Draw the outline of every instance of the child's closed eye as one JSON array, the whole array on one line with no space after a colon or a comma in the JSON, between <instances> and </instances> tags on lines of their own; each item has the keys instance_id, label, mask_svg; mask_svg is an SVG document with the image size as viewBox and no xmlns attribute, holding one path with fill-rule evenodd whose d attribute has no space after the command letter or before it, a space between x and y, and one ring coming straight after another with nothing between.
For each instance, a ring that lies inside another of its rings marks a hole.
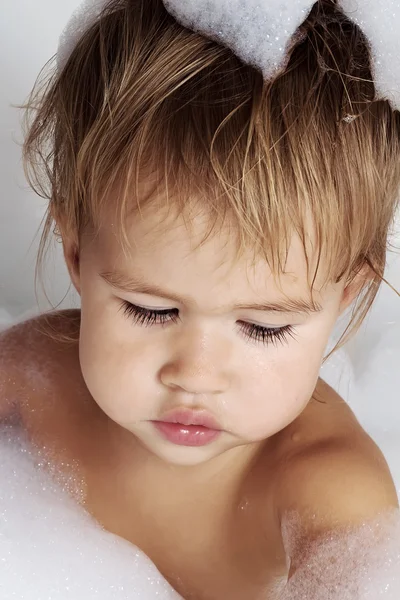
<instances>
[{"instance_id":1,"label":"child's closed eye","mask_svg":"<svg viewBox=\"0 0 400 600\"><path fill-rule=\"evenodd\" d=\"M132 319L135 324L146 326L159 325L164 325L170 322L175 324L180 320L178 308L171 309L159 310L150 309L136 305L124 300L122 304L123 313L127 316ZM272 328L262 326L251 323L246 323L240 320L240 329L248 339L266 344L279 342L283 343L288 342L289 337L295 338L294 328L290 325L282 327Z\"/></svg>"}]
</instances>

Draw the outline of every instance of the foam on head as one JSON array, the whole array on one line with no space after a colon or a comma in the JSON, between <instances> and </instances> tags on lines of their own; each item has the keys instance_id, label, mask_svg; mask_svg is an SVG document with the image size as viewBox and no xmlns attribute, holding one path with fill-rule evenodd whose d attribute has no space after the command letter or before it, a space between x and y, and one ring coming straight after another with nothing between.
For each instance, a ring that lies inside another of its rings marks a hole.
<instances>
[{"instance_id":1,"label":"foam on head","mask_svg":"<svg viewBox=\"0 0 400 600\"><path fill-rule=\"evenodd\" d=\"M370 42L372 53L372 64L376 90L379 97L389 99L396 109L400 111L400 0L340 0L340 5L344 13L359 26Z\"/></svg>"},{"instance_id":2,"label":"foam on head","mask_svg":"<svg viewBox=\"0 0 400 600\"><path fill-rule=\"evenodd\" d=\"M200 33L232 49L245 63L253 65L261 70L265 79L269 79L285 65L287 52L291 44L294 33L306 18L315 2L308 0L294 0L290 2L279 0L262 1L258 0L199 0L163 0L165 7L183 26Z\"/></svg>"},{"instance_id":3,"label":"foam on head","mask_svg":"<svg viewBox=\"0 0 400 600\"><path fill-rule=\"evenodd\" d=\"M166 9L182 25L230 48L244 62L261 70L265 80L269 80L286 66L289 49L301 38L298 31L299 27L307 17L315 3L311 0L228 0L163 0ZM398 58L400 51L400 0L339 0L338 4L347 17L359 26L370 42L372 53L372 65L378 98L389 98L393 107L400 110L400 62ZM85 0L74 12L60 37L57 59L58 69L63 67L77 42L96 19L105 5L107 0Z\"/></svg>"},{"instance_id":4,"label":"foam on head","mask_svg":"<svg viewBox=\"0 0 400 600\"><path fill-rule=\"evenodd\" d=\"M294 0L290 2L279 0L202 0L163 0L165 7L181 24L229 47L245 62L259 68L262 72L265 80L269 80L280 70L284 68L287 61L287 53L300 37L295 32L308 15L315 2L308 0ZM339 5L348 18L357 24L369 40L372 49L373 67L378 96L390 99L393 105L400 109L400 62L397 58L400 54L400 0L339 0Z\"/></svg>"},{"instance_id":5,"label":"foam on head","mask_svg":"<svg viewBox=\"0 0 400 600\"><path fill-rule=\"evenodd\" d=\"M315 2L311 0L212 0L163 0L166 9L182 25L230 48L244 62L261 70L265 80L269 80L286 66L289 49L300 39L298 29L310 12ZM397 58L400 54L400 0L339 0L338 4L348 18L357 24L368 38L372 49L373 67L378 97L390 99L394 108L400 109L400 62ZM76 43L95 20L106 3L106 0L84 0L81 6L75 10L61 35L57 57L58 69L62 68Z\"/></svg>"},{"instance_id":6,"label":"foam on head","mask_svg":"<svg viewBox=\"0 0 400 600\"><path fill-rule=\"evenodd\" d=\"M60 36L57 54L57 66L60 71L63 68L75 46L79 40L95 21L106 4L106 0L84 0L75 10L72 14L66 26Z\"/></svg>"}]
</instances>

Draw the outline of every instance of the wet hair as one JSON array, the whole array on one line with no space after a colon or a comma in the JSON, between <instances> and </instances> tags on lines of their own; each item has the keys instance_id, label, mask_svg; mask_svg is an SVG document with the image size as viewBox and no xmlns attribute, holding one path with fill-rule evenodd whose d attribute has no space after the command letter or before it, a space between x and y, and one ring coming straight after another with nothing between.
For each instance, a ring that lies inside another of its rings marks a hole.
<instances>
[{"instance_id":1,"label":"wet hair","mask_svg":"<svg viewBox=\"0 0 400 600\"><path fill-rule=\"evenodd\" d=\"M183 216L193 207L210 217L207 238L228 220L233 223L238 254L248 247L266 259L273 273L279 277L284 271L293 232L301 237L308 266L310 225L316 237L312 251L317 254L316 267L309 283L312 298L317 272L323 272L326 282L352 281L366 265L371 273L357 296L348 326L332 352L344 344L363 322L384 279L384 272L397 205L400 177L400 117L387 100L376 100L369 45L362 31L344 16L333 0L317 1L300 30L301 38L291 51L287 67L268 83L259 70L242 62L230 49L180 25L166 10L161 0L111 0L74 48L64 67L38 79L25 105L23 160L27 180L36 193L49 200L37 263L41 267L52 232L75 241L77 249L84 230L98 230L107 211L113 210L123 248L128 242L125 227L126 217L154 199L154 194L140 195L139 186L146 176L164 193L164 204Z\"/></svg>"}]
</instances>

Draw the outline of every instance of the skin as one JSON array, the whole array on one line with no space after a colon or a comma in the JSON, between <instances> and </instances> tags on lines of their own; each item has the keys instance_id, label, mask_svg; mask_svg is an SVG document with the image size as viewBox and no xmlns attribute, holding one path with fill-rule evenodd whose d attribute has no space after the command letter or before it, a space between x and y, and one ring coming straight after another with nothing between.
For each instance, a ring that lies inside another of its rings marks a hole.
<instances>
[{"instance_id":1,"label":"skin","mask_svg":"<svg viewBox=\"0 0 400 600\"><path fill-rule=\"evenodd\" d=\"M324 310L314 314L282 313L232 308L235 303L258 303L296 296L308 297L306 262L300 239L293 237L284 274L278 284L265 261L248 253L235 260L235 247L227 229L197 247L205 231L206 220L199 215L192 217L190 231L182 217L172 217L161 208L154 210L149 203L140 216L131 217L126 225L130 248L124 253L110 218L105 219L97 235L83 234L79 247L64 237L64 254L73 284L81 297L80 364L85 384L100 409L125 432L131 473L145 461L147 473L153 473L161 488L175 479L175 485L217 488L223 498L235 486L262 447L301 414L309 402L315 387L328 340L337 319L359 292L360 277L346 288L343 282L320 288L315 282L316 297ZM149 421L181 407L206 410L216 418L224 432L213 443L199 447L178 446L164 440ZM124 312L124 302L154 310L179 310L178 320L144 326ZM131 278L141 275L149 285L156 285L166 291L161 295L124 291L104 279L103 274L117 271ZM255 324L270 328L293 327L286 339L263 342L247 338L242 324ZM170 299L171 293L185 299L180 302Z\"/></svg>"}]
</instances>

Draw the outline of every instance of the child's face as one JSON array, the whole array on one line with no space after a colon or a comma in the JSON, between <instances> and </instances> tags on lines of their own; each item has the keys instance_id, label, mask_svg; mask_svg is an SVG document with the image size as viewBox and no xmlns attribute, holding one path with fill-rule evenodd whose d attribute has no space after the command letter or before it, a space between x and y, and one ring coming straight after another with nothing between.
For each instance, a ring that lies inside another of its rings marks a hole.
<instances>
[{"instance_id":1,"label":"child's face","mask_svg":"<svg viewBox=\"0 0 400 600\"><path fill-rule=\"evenodd\" d=\"M278 302L284 298L265 261L261 260L251 265L252 256L240 258L239 262L230 264L235 249L232 239L224 235L211 236L198 250L192 250L204 233L204 222L200 217L193 220L192 239L182 219L175 221L164 231L165 215L145 209L143 221L138 215L127 228L132 245L130 256L125 256L110 224L103 227L98 238L82 244L79 271L73 278L82 298L80 358L83 376L90 392L99 406L111 419L136 436L146 448L169 463L191 465L198 464L236 447L265 440L291 423L305 408L314 390L329 336L339 313L344 309L343 284L333 285L314 297L322 306L321 312L311 314L234 308L235 303L245 305ZM205 409L216 419L223 431L216 440L200 447L190 447L165 440L150 420L159 420L174 408ZM294 238L280 287L289 298L308 298L306 263L300 240ZM247 334L257 336L252 324L270 329L291 328L291 336L282 329L280 338L269 338L249 339ZM142 280L135 291L124 291L106 281L105 272L118 283L121 279ZM135 317L124 302L142 307L144 323L135 321ZM156 323L146 321L146 311L169 311L163 317L155 316ZM157 287L164 292L144 291L144 284Z\"/></svg>"}]
</instances>

